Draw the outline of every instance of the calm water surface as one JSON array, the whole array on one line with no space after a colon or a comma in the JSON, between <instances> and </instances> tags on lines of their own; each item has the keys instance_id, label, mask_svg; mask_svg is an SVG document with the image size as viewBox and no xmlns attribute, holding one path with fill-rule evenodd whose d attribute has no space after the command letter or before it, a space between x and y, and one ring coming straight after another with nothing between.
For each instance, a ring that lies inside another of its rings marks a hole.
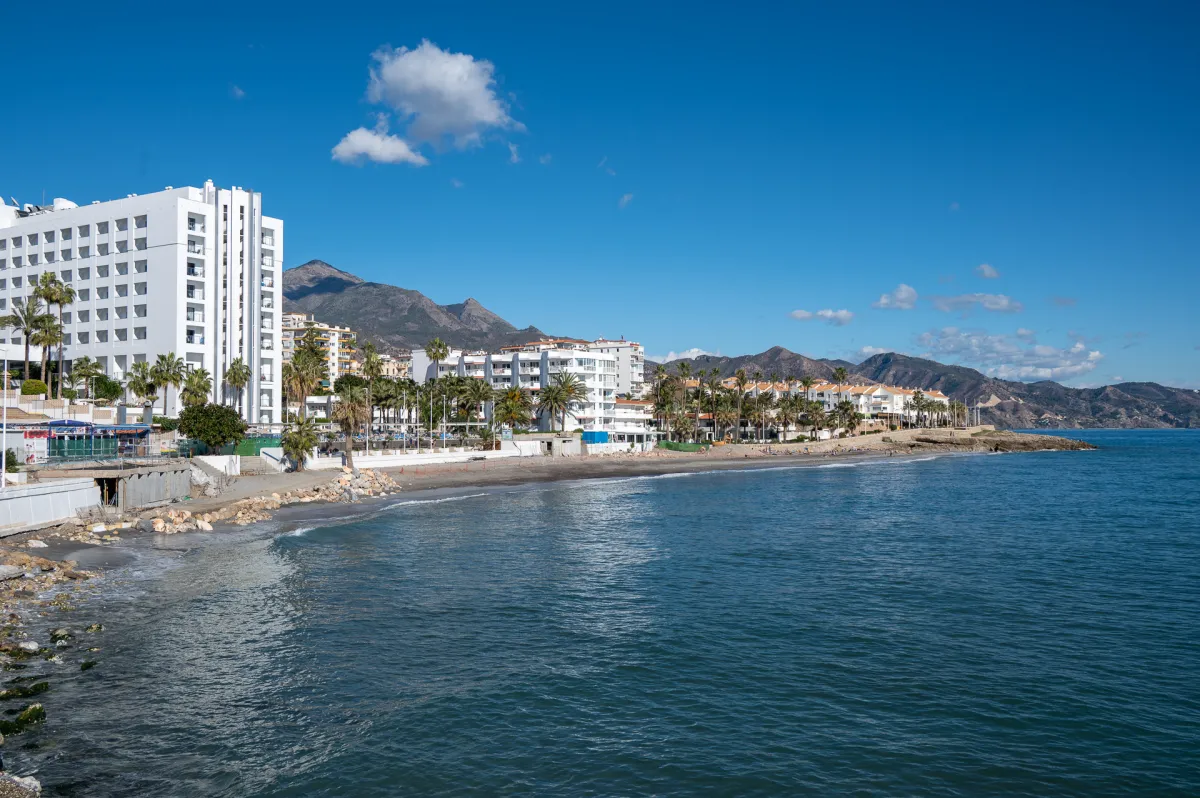
<instances>
[{"instance_id":1,"label":"calm water surface","mask_svg":"<svg viewBox=\"0 0 1200 798\"><path fill-rule=\"evenodd\" d=\"M1104 448L1099 452L953 457L917 461L536 486L382 508L297 527L296 521L220 536L178 536L165 542L180 552L142 548L138 563L107 578L101 598L69 622L104 621L95 670L63 665L44 698L49 722L5 745L10 767L39 775L53 796L728 795L1034 795L1200 795L1200 433L1166 431L1082 433Z\"/></svg>"}]
</instances>

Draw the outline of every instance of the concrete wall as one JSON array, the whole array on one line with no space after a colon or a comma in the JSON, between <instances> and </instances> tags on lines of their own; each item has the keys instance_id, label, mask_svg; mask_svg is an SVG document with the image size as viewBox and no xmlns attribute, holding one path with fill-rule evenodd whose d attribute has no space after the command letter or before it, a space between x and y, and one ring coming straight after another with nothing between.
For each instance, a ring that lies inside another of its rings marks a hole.
<instances>
[{"instance_id":1,"label":"concrete wall","mask_svg":"<svg viewBox=\"0 0 1200 798\"><path fill-rule=\"evenodd\" d=\"M605 455L647 452L654 447L655 443L647 443L614 442L610 443L586 444L581 445L583 455Z\"/></svg>"},{"instance_id":2,"label":"concrete wall","mask_svg":"<svg viewBox=\"0 0 1200 798\"><path fill-rule=\"evenodd\" d=\"M120 481L120 509L124 510L161 504L173 500L187 498L191 492L190 469L187 465L168 469L146 469L139 473L131 474Z\"/></svg>"},{"instance_id":3,"label":"concrete wall","mask_svg":"<svg viewBox=\"0 0 1200 798\"><path fill-rule=\"evenodd\" d=\"M94 481L88 478L72 478L46 481L18 486L9 486L0 492L0 537L53 524L76 517L77 510L100 505L100 491Z\"/></svg>"},{"instance_id":4,"label":"concrete wall","mask_svg":"<svg viewBox=\"0 0 1200 798\"><path fill-rule=\"evenodd\" d=\"M238 455L219 456L205 455L196 455L194 459L204 462L213 468L228 476L239 476L241 472L241 457Z\"/></svg>"}]
</instances>

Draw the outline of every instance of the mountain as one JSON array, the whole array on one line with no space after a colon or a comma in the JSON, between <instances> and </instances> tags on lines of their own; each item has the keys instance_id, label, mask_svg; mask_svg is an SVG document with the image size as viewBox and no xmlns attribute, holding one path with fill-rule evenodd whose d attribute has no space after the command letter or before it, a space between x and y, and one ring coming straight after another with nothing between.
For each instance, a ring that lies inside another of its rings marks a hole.
<instances>
[{"instance_id":1,"label":"mountain","mask_svg":"<svg viewBox=\"0 0 1200 798\"><path fill-rule=\"evenodd\" d=\"M361 341L372 341L384 352L423 347L431 338L438 337L453 346L471 349L493 349L508 345L521 344L544 337L544 333L533 327L518 329L471 298L457 304L439 305L417 291L381 283L369 282L320 260L314 260L283 272L284 310L311 313L321 321L346 326L358 332Z\"/></svg>"},{"instance_id":2,"label":"mountain","mask_svg":"<svg viewBox=\"0 0 1200 798\"><path fill-rule=\"evenodd\" d=\"M737 368L796 377L808 376L827 380L838 365L846 367L854 381L942 391L948 396L981 409L981 420L1001 428L1121 428L1200 427L1200 392L1148 383L1125 383L1097 388L1070 388L1051 381L1024 383L991 378L973 369L894 353L877 354L857 365L835 360L814 360L777 346L760 354L732 358L708 356L686 360L693 369L719 367L723 376L730 376ZM650 379L657 364L648 362L646 373Z\"/></svg>"}]
</instances>

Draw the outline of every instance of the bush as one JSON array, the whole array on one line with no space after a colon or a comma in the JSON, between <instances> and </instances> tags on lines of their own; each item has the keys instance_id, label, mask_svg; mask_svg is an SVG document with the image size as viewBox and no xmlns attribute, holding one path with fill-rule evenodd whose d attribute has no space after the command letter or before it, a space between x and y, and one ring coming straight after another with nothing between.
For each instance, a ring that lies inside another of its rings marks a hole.
<instances>
[{"instance_id":1,"label":"bush","mask_svg":"<svg viewBox=\"0 0 1200 798\"><path fill-rule=\"evenodd\" d=\"M117 400L122 395L123 391L121 383L101 374L94 379L92 387L94 399L110 402Z\"/></svg>"},{"instance_id":2,"label":"bush","mask_svg":"<svg viewBox=\"0 0 1200 798\"><path fill-rule=\"evenodd\" d=\"M165 416L154 415L152 418L153 423L160 425L163 431L173 431L179 428L179 420L170 418Z\"/></svg>"},{"instance_id":3,"label":"bush","mask_svg":"<svg viewBox=\"0 0 1200 798\"><path fill-rule=\"evenodd\" d=\"M893 424L889 426L890 431L896 431L898 430L898 426Z\"/></svg>"},{"instance_id":4,"label":"bush","mask_svg":"<svg viewBox=\"0 0 1200 798\"><path fill-rule=\"evenodd\" d=\"M79 392L77 389L69 388L64 388L62 392L64 398L69 401L73 401L78 398Z\"/></svg>"},{"instance_id":5,"label":"bush","mask_svg":"<svg viewBox=\"0 0 1200 798\"><path fill-rule=\"evenodd\" d=\"M21 385L21 396L48 395L49 391L48 387L45 382L39 379L29 379L23 381Z\"/></svg>"},{"instance_id":6,"label":"bush","mask_svg":"<svg viewBox=\"0 0 1200 798\"><path fill-rule=\"evenodd\" d=\"M12 473L17 472L20 461L13 449L10 448L5 451L5 471L8 473Z\"/></svg>"},{"instance_id":7,"label":"bush","mask_svg":"<svg viewBox=\"0 0 1200 798\"><path fill-rule=\"evenodd\" d=\"M245 436L247 425L236 411L228 406L209 404L186 407L180 415L178 429L187 438L203 442L211 450L218 450L228 445L238 443Z\"/></svg>"}]
</instances>

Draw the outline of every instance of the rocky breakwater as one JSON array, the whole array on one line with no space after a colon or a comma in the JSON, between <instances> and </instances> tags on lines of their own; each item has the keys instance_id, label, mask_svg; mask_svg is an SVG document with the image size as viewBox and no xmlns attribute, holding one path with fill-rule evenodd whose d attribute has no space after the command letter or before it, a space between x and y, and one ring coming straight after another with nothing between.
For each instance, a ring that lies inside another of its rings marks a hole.
<instances>
[{"instance_id":1,"label":"rocky breakwater","mask_svg":"<svg viewBox=\"0 0 1200 798\"><path fill-rule=\"evenodd\" d=\"M141 530L161 534L171 534L189 531L212 531L216 523L226 523L241 526L269 520L272 513L287 505L316 502L343 503L355 502L365 497L383 497L400 490L400 485L385 473L366 469L359 470L345 467L340 475L328 483L309 488L243 499L216 510L198 513L178 508L162 508L145 513L136 525Z\"/></svg>"},{"instance_id":2,"label":"rocky breakwater","mask_svg":"<svg viewBox=\"0 0 1200 798\"><path fill-rule=\"evenodd\" d=\"M1022 452L1068 450L1092 450L1098 448L1083 441L1058 436L1000 431L984 431L971 434L953 431L932 431L913 436L907 443L911 449L934 449L971 452Z\"/></svg>"}]
</instances>

